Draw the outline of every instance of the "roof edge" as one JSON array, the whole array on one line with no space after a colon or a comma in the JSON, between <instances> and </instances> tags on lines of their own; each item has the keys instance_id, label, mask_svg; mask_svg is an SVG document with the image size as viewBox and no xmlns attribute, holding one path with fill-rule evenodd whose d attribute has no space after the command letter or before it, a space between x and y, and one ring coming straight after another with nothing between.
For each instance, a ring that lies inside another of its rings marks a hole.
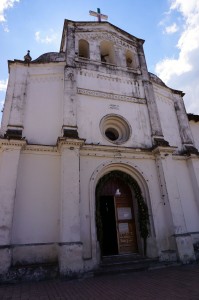
<instances>
[{"instance_id":1,"label":"roof edge","mask_svg":"<svg viewBox=\"0 0 199 300\"><path fill-rule=\"evenodd\" d=\"M193 113L188 113L187 116L188 116L188 120L191 121L199 122L199 115L191 114Z\"/></svg>"}]
</instances>

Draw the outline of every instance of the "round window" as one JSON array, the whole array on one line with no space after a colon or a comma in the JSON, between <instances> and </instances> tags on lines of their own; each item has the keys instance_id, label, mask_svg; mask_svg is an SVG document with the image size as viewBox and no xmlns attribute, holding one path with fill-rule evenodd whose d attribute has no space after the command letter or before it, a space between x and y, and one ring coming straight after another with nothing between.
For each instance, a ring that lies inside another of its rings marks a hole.
<instances>
[{"instance_id":1,"label":"round window","mask_svg":"<svg viewBox=\"0 0 199 300\"><path fill-rule=\"evenodd\" d=\"M107 130L106 128L105 134L107 138L113 141L116 141L118 139L119 135L118 131L114 128L108 128Z\"/></svg>"},{"instance_id":2,"label":"round window","mask_svg":"<svg viewBox=\"0 0 199 300\"><path fill-rule=\"evenodd\" d=\"M100 124L100 128L103 135L103 136L111 142L113 143L120 144L125 142L129 139L130 135L130 127L125 119L120 116L116 115L107 115L101 120Z\"/></svg>"}]
</instances>

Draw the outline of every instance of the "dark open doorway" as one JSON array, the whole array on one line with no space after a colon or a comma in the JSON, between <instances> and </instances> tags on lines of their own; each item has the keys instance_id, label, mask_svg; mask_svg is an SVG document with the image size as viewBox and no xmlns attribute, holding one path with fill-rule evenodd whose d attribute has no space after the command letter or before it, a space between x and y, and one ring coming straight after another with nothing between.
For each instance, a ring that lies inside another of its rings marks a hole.
<instances>
[{"instance_id":1,"label":"dark open doorway","mask_svg":"<svg viewBox=\"0 0 199 300\"><path fill-rule=\"evenodd\" d=\"M114 201L114 197L112 196L101 196L100 199L100 211L102 226L103 234L102 249L102 255L106 256L107 255L114 255L118 254L117 236L116 225L115 212Z\"/></svg>"}]
</instances>

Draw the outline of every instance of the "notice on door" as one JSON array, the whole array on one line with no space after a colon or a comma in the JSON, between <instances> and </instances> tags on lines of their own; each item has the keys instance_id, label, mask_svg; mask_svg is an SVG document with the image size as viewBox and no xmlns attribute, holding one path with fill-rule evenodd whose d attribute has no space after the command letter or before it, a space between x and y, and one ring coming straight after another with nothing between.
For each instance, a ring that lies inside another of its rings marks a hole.
<instances>
[{"instance_id":1,"label":"notice on door","mask_svg":"<svg viewBox=\"0 0 199 300\"><path fill-rule=\"evenodd\" d=\"M117 209L118 219L119 221L124 220L131 220L132 218L131 208L129 207L118 207Z\"/></svg>"},{"instance_id":2,"label":"notice on door","mask_svg":"<svg viewBox=\"0 0 199 300\"><path fill-rule=\"evenodd\" d=\"M128 223L119 223L119 232L120 234L124 234L129 232L129 228Z\"/></svg>"}]
</instances>

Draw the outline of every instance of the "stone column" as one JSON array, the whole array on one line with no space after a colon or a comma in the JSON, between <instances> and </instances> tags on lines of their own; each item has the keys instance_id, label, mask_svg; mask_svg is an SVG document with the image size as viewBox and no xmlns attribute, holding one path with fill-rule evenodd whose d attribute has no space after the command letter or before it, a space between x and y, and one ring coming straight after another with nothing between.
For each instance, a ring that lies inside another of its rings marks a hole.
<instances>
[{"instance_id":1,"label":"stone column","mask_svg":"<svg viewBox=\"0 0 199 300\"><path fill-rule=\"evenodd\" d=\"M193 246L191 235L187 231L183 210L176 180L174 168L175 168L173 159L171 154L177 149L174 147L158 147L153 150L156 158L157 167L159 168L161 184L165 193L164 197L165 205L168 205L171 214L173 226L173 237L175 237L178 253L179 259L184 263L190 262L195 260L195 256Z\"/></svg>"},{"instance_id":2,"label":"stone column","mask_svg":"<svg viewBox=\"0 0 199 300\"><path fill-rule=\"evenodd\" d=\"M126 67L126 61L125 54L122 48L120 47L116 47L115 50L115 64L119 67L127 68Z\"/></svg>"},{"instance_id":3,"label":"stone column","mask_svg":"<svg viewBox=\"0 0 199 300\"><path fill-rule=\"evenodd\" d=\"M98 61L96 62L101 63L100 47L100 45L98 45L93 39L92 42L89 43L90 56L90 60L93 61Z\"/></svg>"},{"instance_id":4,"label":"stone column","mask_svg":"<svg viewBox=\"0 0 199 300\"><path fill-rule=\"evenodd\" d=\"M4 140L0 140L0 258L0 274L6 273L11 265L11 261L12 257L10 246L11 243L12 225L14 209L14 204L16 189L19 162L21 149L27 143L24 141Z\"/></svg>"},{"instance_id":5,"label":"stone column","mask_svg":"<svg viewBox=\"0 0 199 300\"><path fill-rule=\"evenodd\" d=\"M82 140L63 138L59 138L58 145L61 156L61 199L60 222L60 232L59 255L59 265L61 274L69 276L75 274L81 273L83 269L82 246L80 234L80 208L79 204L80 198L80 191L79 156L79 152L81 145L85 142Z\"/></svg>"}]
</instances>

